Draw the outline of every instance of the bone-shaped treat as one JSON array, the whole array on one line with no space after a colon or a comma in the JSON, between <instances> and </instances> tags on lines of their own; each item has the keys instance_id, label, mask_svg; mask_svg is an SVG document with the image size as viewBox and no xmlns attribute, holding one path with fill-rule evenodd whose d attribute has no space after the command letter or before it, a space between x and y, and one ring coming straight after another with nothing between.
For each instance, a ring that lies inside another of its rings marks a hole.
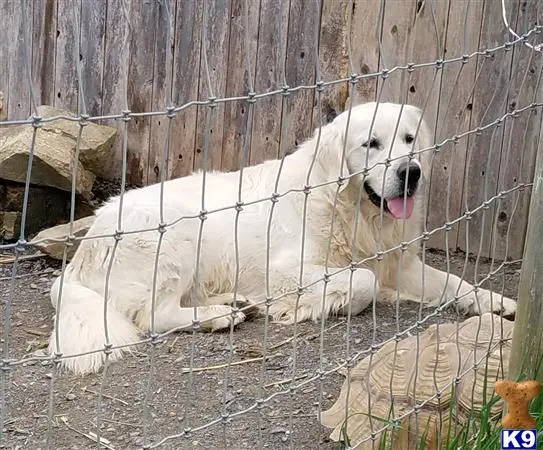
<instances>
[{"instance_id":1,"label":"bone-shaped treat","mask_svg":"<svg viewBox=\"0 0 543 450\"><path fill-rule=\"evenodd\" d=\"M502 427L506 429L532 429L536 427L536 420L531 416L529 411L530 403L540 392L540 382L533 380L520 382L516 382L509 380L500 380L495 383L495 391L507 404L507 413L502 419Z\"/></svg>"}]
</instances>

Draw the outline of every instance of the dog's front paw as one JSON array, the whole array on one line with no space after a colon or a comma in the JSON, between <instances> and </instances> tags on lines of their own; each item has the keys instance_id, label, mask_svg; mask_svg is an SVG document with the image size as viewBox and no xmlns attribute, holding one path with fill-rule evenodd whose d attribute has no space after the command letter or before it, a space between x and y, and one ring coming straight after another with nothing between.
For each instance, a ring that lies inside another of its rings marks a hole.
<instances>
[{"instance_id":1,"label":"dog's front paw","mask_svg":"<svg viewBox=\"0 0 543 450\"><path fill-rule=\"evenodd\" d=\"M458 300L458 308L460 312L469 315L480 315L489 312L497 313L502 315L505 317L513 317L516 311L516 302L513 300L500 294L491 292L486 290L479 290L477 293L471 292Z\"/></svg>"},{"instance_id":2,"label":"dog's front paw","mask_svg":"<svg viewBox=\"0 0 543 450\"><path fill-rule=\"evenodd\" d=\"M211 320L211 331L215 331L225 329L229 329L233 321L233 326L235 326L244 321L246 317L244 313L237 311L234 317L231 313L231 307L230 309L230 314L224 317L221 317Z\"/></svg>"},{"instance_id":3,"label":"dog's front paw","mask_svg":"<svg viewBox=\"0 0 543 450\"><path fill-rule=\"evenodd\" d=\"M225 329L229 329L233 321L234 326L244 321L246 317L244 313L240 311L236 311L233 315L233 310L230 306L222 305L217 305L212 307L215 318L211 318L203 322L202 323L202 329L212 331L222 330Z\"/></svg>"}]
</instances>

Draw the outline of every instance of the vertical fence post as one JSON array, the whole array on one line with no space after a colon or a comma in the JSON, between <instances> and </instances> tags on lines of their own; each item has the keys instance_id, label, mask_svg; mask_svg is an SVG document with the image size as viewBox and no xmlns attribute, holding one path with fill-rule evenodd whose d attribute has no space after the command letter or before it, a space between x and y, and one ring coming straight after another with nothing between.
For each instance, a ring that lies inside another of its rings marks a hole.
<instances>
[{"instance_id":1,"label":"vertical fence post","mask_svg":"<svg viewBox=\"0 0 543 450\"><path fill-rule=\"evenodd\" d=\"M530 379L537 379L543 382L543 121L539 137L530 207L520 281L517 310L513 335L511 356L509 370L509 378L514 380L523 375Z\"/></svg>"}]
</instances>

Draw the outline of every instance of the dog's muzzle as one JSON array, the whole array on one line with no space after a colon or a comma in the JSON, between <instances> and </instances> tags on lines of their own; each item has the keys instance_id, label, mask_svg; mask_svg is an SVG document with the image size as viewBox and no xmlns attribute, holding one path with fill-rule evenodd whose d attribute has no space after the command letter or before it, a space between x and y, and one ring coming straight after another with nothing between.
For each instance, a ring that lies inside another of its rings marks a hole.
<instances>
[{"instance_id":1,"label":"dog's muzzle","mask_svg":"<svg viewBox=\"0 0 543 450\"><path fill-rule=\"evenodd\" d=\"M400 195L407 194L407 196L413 195L416 191L418 187L419 181L421 177L421 167L416 163L407 162L402 164L398 167L396 172L400 183Z\"/></svg>"},{"instance_id":2,"label":"dog's muzzle","mask_svg":"<svg viewBox=\"0 0 543 450\"><path fill-rule=\"evenodd\" d=\"M417 163L407 162L402 164L395 170L398 178L398 190L397 194L388 198L383 198L376 193L366 181L364 187L370 201L379 208L383 205L383 210L397 219L408 219L412 214L414 207L414 196L417 190L421 176L421 168Z\"/></svg>"}]
</instances>

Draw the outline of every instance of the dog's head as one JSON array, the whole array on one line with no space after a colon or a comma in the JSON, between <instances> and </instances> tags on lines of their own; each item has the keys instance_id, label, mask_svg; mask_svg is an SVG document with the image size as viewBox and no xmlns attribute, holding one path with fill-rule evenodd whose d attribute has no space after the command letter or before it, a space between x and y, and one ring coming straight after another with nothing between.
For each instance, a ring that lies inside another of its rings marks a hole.
<instances>
[{"instance_id":1,"label":"dog's head","mask_svg":"<svg viewBox=\"0 0 543 450\"><path fill-rule=\"evenodd\" d=\"M327 127L333 127L332 133L339 133L337 141L342 147L331 150L340 152L337 157L341 159L344 145L345 151L344 169L342 176L355 175L363 184L365 198L369 199L377 208L383 207L385 212L398 219L408 219L413 211L415 197L421 189L425 168L418 153L422 149L430 146L430 134L418 108L412 106L387 103L367 103L353 107L350 114L346 111L337 116ZM329 147L328 156L332 157Z\"/></svg>"}]
</instances>

